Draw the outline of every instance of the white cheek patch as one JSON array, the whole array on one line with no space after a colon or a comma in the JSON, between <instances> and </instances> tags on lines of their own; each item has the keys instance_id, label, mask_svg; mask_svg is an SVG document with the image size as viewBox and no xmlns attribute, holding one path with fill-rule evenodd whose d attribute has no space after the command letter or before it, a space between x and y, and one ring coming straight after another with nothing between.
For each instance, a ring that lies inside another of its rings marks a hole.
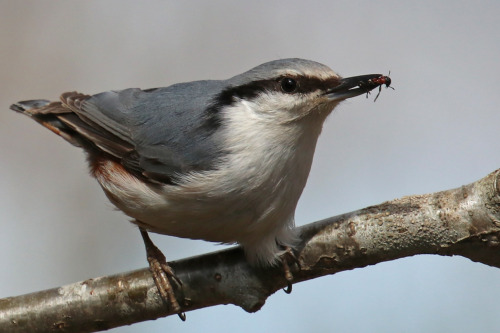
<instances>
[{"instance_id":1,"label":"white cheek patch","mask_svg":"<svg viewBox=\"0 0 500 333\"><path fill-rule=\"evenodd\" d=\"M238 117L242 122L249 121L244 118L249 118L253 120L258 119L267 122L272 122L276 124L286 123L303 117L316 107L318 101L317 97L318 93L311 93L306 95L302 94L289 94L278 92L268 92L262 94L251 100L238 100L230 109L234 108L238 110L239 116L234 114L237 112L228 111L229 118Z\"/></svg>"}]
</instances>

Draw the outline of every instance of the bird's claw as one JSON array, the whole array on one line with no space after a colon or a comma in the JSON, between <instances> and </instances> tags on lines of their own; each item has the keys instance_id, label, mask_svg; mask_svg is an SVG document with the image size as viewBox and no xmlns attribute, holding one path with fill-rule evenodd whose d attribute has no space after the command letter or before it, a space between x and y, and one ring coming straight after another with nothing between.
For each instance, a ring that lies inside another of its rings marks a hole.
<instances>
[{"instance_id":1,"label":"bird's claw","mask_svg":"<svg viewBox=\"0 0 500 333\"><path fill-rule=\"evenodd\" d=\"M152 276L159 293L163 300L169 304L173 312L177 313L182 322L186 320L186 314L182 311L175 295L171 280L179 287L182 287L182 282L175 274L171 267L169 266L163 253L154 245L146 231L141 229L141 234L144 240L147 254L147 258Z\"/></svg>"},{"instance_id":2,"label":"bird's claw","mask_svg":"<svg viewBox=\"0 0 500 333\"><path fill-rule=\"evenodd\" d=\"M289 262L291 262L296 265L298 266L299 270L301 269L300 264L297 258L293 252L292 248L286 246L285 250L281 256L282 264L284 275L285 278L287 283L287 287L282 290L289 295L292 291L293 285L293 278L294 278L290 268Z\"/></svg>"}]
</instances>

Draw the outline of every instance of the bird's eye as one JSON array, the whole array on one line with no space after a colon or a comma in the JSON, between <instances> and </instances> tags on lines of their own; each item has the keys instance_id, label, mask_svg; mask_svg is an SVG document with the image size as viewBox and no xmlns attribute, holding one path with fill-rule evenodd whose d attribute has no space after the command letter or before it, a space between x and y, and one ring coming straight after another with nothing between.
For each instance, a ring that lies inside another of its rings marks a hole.
<instances>
[{"instance_id":1,"label":"bird's eye","mask_svg":"<svg viewBox=\"0 0 500 333\"><path fill-rule=\"evenodd\" d=\"M293 78L286 77L281 80L281 87L284 92L289 93L296 91L298 85L296 80L292 79Z\"/></svg>"}]
</instances>

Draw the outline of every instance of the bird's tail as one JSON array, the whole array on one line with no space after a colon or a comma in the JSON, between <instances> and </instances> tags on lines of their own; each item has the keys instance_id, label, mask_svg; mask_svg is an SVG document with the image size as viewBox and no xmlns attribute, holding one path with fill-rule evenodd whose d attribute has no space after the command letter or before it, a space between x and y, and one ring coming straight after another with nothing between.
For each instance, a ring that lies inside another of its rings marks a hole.
<instances>
[{"instance_id":1,"label":"bird's tail","mask_svg":"<svg viewBox=\"0 0 500 333\"><path fill-rule=\"evenodd\" d=\"M27 115L42 125L63 138L75 146L81 147L81 141L77 135L75 135L75 131L62 121L59 116L72 112L69 108L65 107L60 101L52 102L48 100L39 99L37 100L32 100L22 101L15 103L10 106L11 110Z\"/></svg>"},{"instance_id":2,"label":"bird's tail","mask_svg":"<svg viewBox=\"0 0 500 333\"><path fill-rule=\"evenodd\" d=\"M42 108L47 105L50 104L50 101L41 99L39 100L34 100L22 101L15 103L10 106L10 109L17 112L29 114L30 112L31 111Z\"/></svg>"}]
</instances>

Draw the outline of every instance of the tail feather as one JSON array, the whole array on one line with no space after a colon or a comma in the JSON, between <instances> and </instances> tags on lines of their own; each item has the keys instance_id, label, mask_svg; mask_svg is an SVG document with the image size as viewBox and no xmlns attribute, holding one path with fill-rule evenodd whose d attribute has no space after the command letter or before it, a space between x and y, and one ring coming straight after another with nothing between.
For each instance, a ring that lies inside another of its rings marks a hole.
<instances>
[{"instance_id":1,"label":"tail feather","mask_svg":"<svg viewBox=\"0 0 500 333\"><path fill-rule=\"evenodd\" d=\"M91 96L75 92L68 92L61 95L60 101L36 100L21 101L11 105L10 109L28 116L75 146L90 149L96 147L101 151L107 153L120 159L129 155L134 148L129 142L124 141L85 117L81 111L82 103Z\"/></svg>"},{"instance_id":2,"label":"tail feather","mask_svg":"<svg viewBox=\"0 0 500 333\"><path fill-rule=\"evenodd\" d=\"M59 119L58 115L71 112L71 110L66 107L60 102L52 102L48 100L41 99L37 100L32 100L22 101L15 103L10 106L11 110L27 115L42 125L72 144L78 147L82 147L82 140L76 135L74 130L69 127Z\"/></svg>"},{"instance_id":3,"label":"tail feather","mask_svg":"<svg viewBox=\"0 0 500 333\"><path fill-rule=\"evenodd\" d=\"M15 103L10 106L10 109L14 111L24 113L30 110L34 109L38 109L50 104L50 100L45 100L42 99L38 100L34 100L22 101Z\"/></svg>"}]
</instances>

